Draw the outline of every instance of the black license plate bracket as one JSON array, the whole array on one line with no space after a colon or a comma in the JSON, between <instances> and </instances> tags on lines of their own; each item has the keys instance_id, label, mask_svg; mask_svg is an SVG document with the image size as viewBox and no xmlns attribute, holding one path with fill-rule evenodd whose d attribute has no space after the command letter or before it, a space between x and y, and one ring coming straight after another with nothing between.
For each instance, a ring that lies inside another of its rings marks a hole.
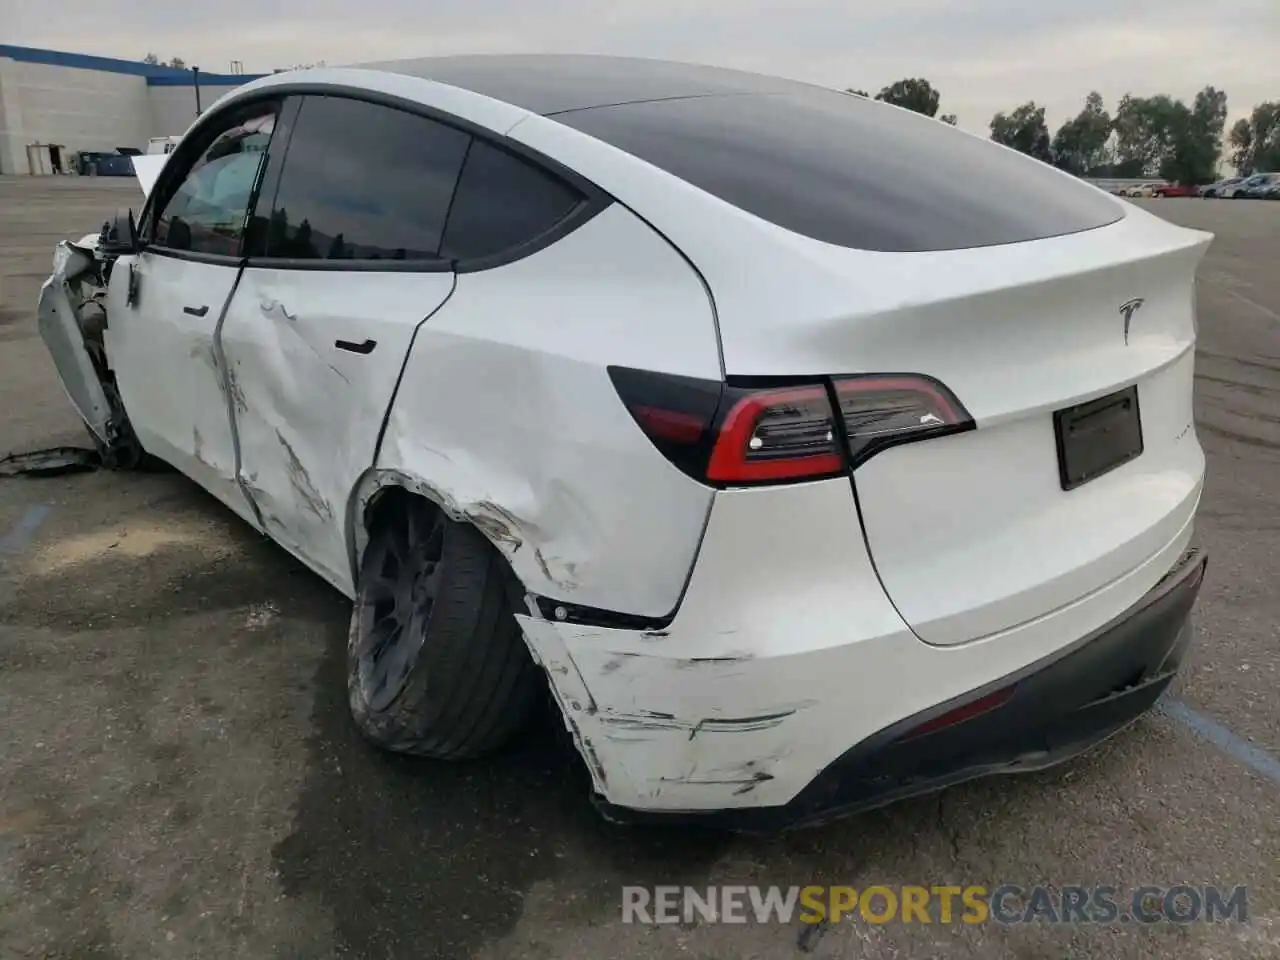
<instances>
[{"instance_id":1,"label":"black license plate bracket","mask_svg":"<svg viewBox=\"0 0 1280 960\"><path fill-rule=\"evenodd\" d=\"M1105 396L1054 412L1054 424L1060 481L1063 490L1072 490L1138 457L1144 449L1137 389L1135 385Z\"/></svg>"}]
</instances>

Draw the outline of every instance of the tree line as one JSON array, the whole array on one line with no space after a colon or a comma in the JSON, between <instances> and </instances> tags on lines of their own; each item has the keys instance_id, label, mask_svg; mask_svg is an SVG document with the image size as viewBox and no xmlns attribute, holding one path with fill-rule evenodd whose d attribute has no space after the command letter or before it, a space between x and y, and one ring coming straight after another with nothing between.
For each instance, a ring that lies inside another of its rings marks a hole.
<instances>
[{"instance_id":1,"label":"tree line","mask_svg":"<svg viewBox=\"0 0 1280 960\"><path fill-rule=\"evenodd\" d=\"M1216 180L1218 161L1223 151L1227 104L1227 93L1208 85L1197 94L1190 105L1162 93L1147 98L1125 94L1110 114L1100 93L1088 93L1081 111L1050 134L1043 106L1030 101L994 115L989 123L990 139L1080 176L1130 178L1153 176L1180 183L1206 183ZM1269 101L1256 105L1248 118L1240 118L1227 134L1227 158L1240 175L1280 170L1280 101ZM907 78L885 87L874 98L955 125L956 114L938 115L941 94L926 78ZM846 93L869 98L867 91L849 88Z\"/></svg>"}]
</instances>

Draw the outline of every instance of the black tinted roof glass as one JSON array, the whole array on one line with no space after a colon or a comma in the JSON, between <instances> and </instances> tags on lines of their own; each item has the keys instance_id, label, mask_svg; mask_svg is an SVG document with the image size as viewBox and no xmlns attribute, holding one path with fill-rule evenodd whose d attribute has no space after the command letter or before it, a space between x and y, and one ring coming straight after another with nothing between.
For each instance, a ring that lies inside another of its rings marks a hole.
<instances>
[{"instance_id":1,"label":"black tinted roof glass","mask_svg":"<svg viewBox=\"0 0 1280 960\"><path fill-rule=\"evenodd\" d=\"M788 94L718 96L607 106L557 115L556 120L633 154L749 212L792 231L833 244L876 251L939 251L1027 241L1097 228L1124 216L1120 202L1043 164L935 120L839 92L808 88Z\"/></svg>"},{"instance_id":2,"label":"black tinted roof glass","mask_svg":"<svg viewBox=\"0 0 1280 960\"><path fill-rule=\"evenodd\" d=\"M587 55L470 55L381 62L365 65L371 68L434 80L507 102L536 113L547 114L607 104L652 99L733 93L774 92L805 88L798 82L746 72L700 65L636 58Z\"/></svg>"}]
</instances>

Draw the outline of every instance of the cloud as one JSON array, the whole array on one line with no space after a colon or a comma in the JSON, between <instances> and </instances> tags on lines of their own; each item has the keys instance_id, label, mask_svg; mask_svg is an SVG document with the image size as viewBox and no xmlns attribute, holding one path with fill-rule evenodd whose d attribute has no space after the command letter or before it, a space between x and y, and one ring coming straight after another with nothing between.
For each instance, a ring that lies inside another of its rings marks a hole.
<instances>
[{"instance_id":1,"label":"cloud","mask_svg":"<svg viewBox=\"0 0 1280 960\"><path fill-rule=\"evenodd\" d=\"M152 52L219 72L238 59L249 73L324 59L329 65L458 53L495 52L592 52L688 60L774 73L836 87L856 86L873 92L903 76L926 76L942 91L942 110L959 114L962 127L984 132L992 113L1031 98L1045 105L1054 127L1075 112L1090 89L1100 90L1111 107L1123 93L1166 93L1189 100L1200 87L1210 83L1228 92L1232 118L1248 113L1254 103L1278 97L1273 54L1280 45L1280 16L1273 0L1239 0L1219 15L1190 0L1088 0L1037 4L1019 0L900 0L871 7L842 0L650 0L614 5L576 0L475 0L451 5L403 0L313 0L305 5L273 0L223 0L215 5L180 4L166 0L60 1L55 19L37 4L4 0L7 42L132 58Z\"/></svg>"}]
</instances>

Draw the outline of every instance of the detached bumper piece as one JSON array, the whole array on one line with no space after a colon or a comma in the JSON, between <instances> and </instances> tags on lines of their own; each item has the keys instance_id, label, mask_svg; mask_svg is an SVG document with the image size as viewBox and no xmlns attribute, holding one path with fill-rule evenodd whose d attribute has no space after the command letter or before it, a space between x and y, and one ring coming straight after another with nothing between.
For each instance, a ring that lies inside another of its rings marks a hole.
<instances>
[{"instance_id":1,"label":"detached bumper piece","mask_svg":"<svg viewBox=\"0 0 1280 960\"><path fill-rule=\"evenodd\" d=\"M861 742L831 764L787 805L709 813L671 814L634 811L599 802L603 815L622 823L698 823L749 833L771 833L817 824L988 775L1034 771L1062 763L1119 731L1150 709L1173 681L1191 641L1190 613L1202 584L1208 557L1194 548L1139 602L1109 624L1062 651L1019 672L905 720Z\"/></svg>"}]
</instances>

